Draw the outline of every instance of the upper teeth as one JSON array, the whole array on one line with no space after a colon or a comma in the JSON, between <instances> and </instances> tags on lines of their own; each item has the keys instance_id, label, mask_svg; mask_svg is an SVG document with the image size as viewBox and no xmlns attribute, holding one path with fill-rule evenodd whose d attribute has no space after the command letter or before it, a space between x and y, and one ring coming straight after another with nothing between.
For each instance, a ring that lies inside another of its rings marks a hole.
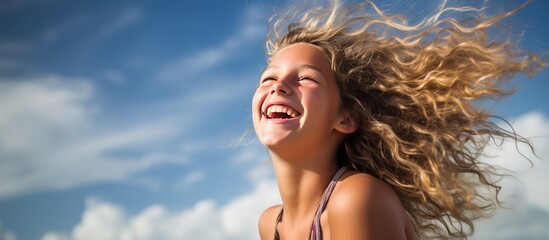
<instances>
[{"instance_id":1,"label":"upper teeth","mask_svg":"<svg viewBox=\"0 0 549 240\"><path fill-rule=\"evenodd\" d=\"M272 105L267 108L267 112L266 115L270 117L273 115L271 114L275 112L280 113L285 113L293 118L298 116L298 113L292 109L285 106L279 105Z\"/></svg>"}]
</instances>

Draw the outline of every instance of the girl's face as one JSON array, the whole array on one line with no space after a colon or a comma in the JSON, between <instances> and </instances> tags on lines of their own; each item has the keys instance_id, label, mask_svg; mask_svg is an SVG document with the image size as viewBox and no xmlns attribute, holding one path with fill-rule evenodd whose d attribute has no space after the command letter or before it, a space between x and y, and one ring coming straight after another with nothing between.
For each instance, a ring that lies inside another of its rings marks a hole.
<instances>
[{"instance_id":1,"label":"girl's face","mask_svg":"<svg viewBox=\"0 0 549 240\"><path fill-rule=\"evenodd\" d=\"M253 99L253 120L256 133L263 144L271 150L293 143L299 147L311 146L316 147L324 147L323 143L333 141L338 123L341 119L340 115L340 100L336 81L328 60L320 49L313 45L304 43L297 43L279 50L273 57L261 77L260 82Z\"/></svg>"}]
</instances>

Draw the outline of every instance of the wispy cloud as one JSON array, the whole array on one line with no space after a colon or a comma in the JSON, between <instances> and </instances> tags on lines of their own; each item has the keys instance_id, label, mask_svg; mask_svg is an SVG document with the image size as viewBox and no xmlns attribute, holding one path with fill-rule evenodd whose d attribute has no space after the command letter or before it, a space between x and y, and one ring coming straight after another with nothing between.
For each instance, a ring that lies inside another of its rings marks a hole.
<instances>
[{"instance_id":1,"label":"wispy cloud","mask_svg":"<svg viewBox=\"0 0 549 240\"><path fill-rule=\"evenodd\" d=\"M183 176L180 180L175 183L175 186L176 190L182 191L186 191L187 190L193 185L204 179L206 177L206 173L204 171L198 170L197 171L191 172Z\"/></svg>"},{"instance_id":2,"label":"wispy cloud","mask_svg":"<svg viewBox=\"0 0 549 240\"><path fill-rule=\"evenodd\" d=\"M237 147L237 151L231 159L232 164L238 165L239 167L246 166L248 167L247 173L247 177L250 182L258 182L264 180L270 179L274 179L274 171L272 163L268 155L268 152L264 146L259 143L259 141L255 141L251 144L246 145L248 146L241 145Z\"/></svg>"},{"instance_id":3,"label":"wispy cloud","mask_svg":"<svg viewBox=\"0 0 549 240\"><path fill-rule=\"evenodd\" d=\"M32 51L33 47L31 43L26 41L0 41L0 55L11 55L15 54L17 55L30 53Z\"/></svg>"},{"instance_id":4,"label":"wispy cloud","mask_svg":"<svg viewBox=\"0 0 549 240\"><path fill-rule=\"evenodd\" d=\"M137 174L162 164L188 164L191 156L197 152L222 147L224 141L197 138L196 127L219 118L223 109L250 90L246 81L220 83L203 91L197 91L171 99L160 99L155 103L141 104L138 109L143 113L134 113L129 115L122 113L106 113L112 110L97 100L100 95L90 80L49 75L26 79L0 79L0 160L0 199L32 192L74 188L83 185L101 182L141 180ZM184 181L199 181L202 176L197 175ZM158 182L148 181L158 190ZM129 151L133 154L123 154Z\"/></svg>"},{"instance_id":5,"label":"wispy cloud","mask_svg":"<svg viewBox=\"0 0 549 240\"><path fill-rule=\"evenodd\" d=\"M100 77L105 79L109 81L110 82L117 84L122 84L126 83L126 78L125 74L119 71L111 69L107 69L100 72Z\"/></svg>"},{"instance_id":6,"label":"wispy cloud","mask_svg":"<svg viewBox=\"0 0 549 240\"><path fill-rule=\"evenodd\" d=\"M4 58L0 57L0 71L4 71L9 70L19 69L23 68L24 65L20 60L11 58Z\"/></svg>"},{"instance_id":7,"label":"wispy cloud","mask_svg":"<svg viewBox=\"0 0 549 240\"><path fill-rule=\"evenodd\" d=\"M6 71L22 69L24 66L22 59L27 55L32 52L34 47L32 43L25 41L19 40L21 41L0 41L0 73Z\"/></svg>"},{"instance_id":8,"label":"wispy cloud","mask_svg":"<svg viewBox=\"0 0 549 240\"><path fill-rule=\"evenodd\" d=\"M158 116L122 126L110 124L99 126L97 122L100 118L100 108L94 101L94 87L85 79L66 79L55 75L33 79L19 79L15 81L0 81L0 157L0 180L2 184L0 191L0 198L36 191L52 189L64 189L94 182L109 181L120 181L128 178L134 173L143 171L159 164L169 162L183 164L187 161L184 156L176 152L159 152L148 146L161 141L166 141L183 132L183 127L192 118L181 116ZM130 157L118 154L126 149L142 149L139 155Z\"/></svg>"},{"instance_id":9,"label":"wispy cloud","mask_svg":"<svg viewBox=\"0 0 549 240\"><path fill-rule=\"evenodd\" d=\"M100 34L102 37L108 36L117 32L135 23L143 17L143 13L141 9L137 7L132 7L125 9L118 17L108 24L101 29Z\"/></svg>"},{"instance_id":10,"label":"wispy cloud","mask_svg":"<svg viewBox=\"0 0 549 240\"><path fill-rule=\"evenodd\" d=\"M6 0L8 1L4 1L0 2L0 15L4 14L9 12L16 11L22 8L36 4L43 4L51 2L53 2L56 0Z\"/></svg>"},{"instance_id":11,"label":"wispy cloud","mask_svg":"<svg viewBox=\"0 0 549 240\"><path fill-rule=\"evenodd\" d=\"M50 43L55 41L72 31L76 30L84 25L84 24L89 22L89 17L82 15L76 15L62 21L62 23L52 26L45 28L41 33L41 40L46 43Z\"/></svg>"},{"instance_id":12,"label":"wispy cloud","mask_svg":"<svg viewBox=\"0 0 549 240\"><path fill-rule=\"evenodd\" d=\"M265 20L262 16L260 7L250 6L246 11L242 20L243 23L239 29L231 36L222 41L219 46L215 46L201 50L192 54L186 54L166 64L156 73L156 78L160 80L167 81L183 80L212 68L235 58L238 57L242 49L246 49L246 45L263 38L265 34Z\"/></svg>"}]
</instances>

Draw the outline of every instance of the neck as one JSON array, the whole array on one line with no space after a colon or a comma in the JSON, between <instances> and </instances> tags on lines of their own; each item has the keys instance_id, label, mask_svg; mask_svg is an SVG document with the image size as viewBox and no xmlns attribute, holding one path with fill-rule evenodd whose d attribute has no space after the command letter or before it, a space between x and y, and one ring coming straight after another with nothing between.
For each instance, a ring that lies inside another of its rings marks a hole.
<instances>
[{"instance_id":1,"label":"neck","mask_svg":"<svg viewBox=\"0 0 549 240\"><path fill-rule=\"evenodd\" d=\"M300 151L300 153L286 154L271 150L271 156L273 160L277 182L283 203L284 213L284 221L292 222L312 218L318 206L323 193L326 187L337 170L336 152L334 149L316 148L315 151Z\"/></svg>"}]
</instances>

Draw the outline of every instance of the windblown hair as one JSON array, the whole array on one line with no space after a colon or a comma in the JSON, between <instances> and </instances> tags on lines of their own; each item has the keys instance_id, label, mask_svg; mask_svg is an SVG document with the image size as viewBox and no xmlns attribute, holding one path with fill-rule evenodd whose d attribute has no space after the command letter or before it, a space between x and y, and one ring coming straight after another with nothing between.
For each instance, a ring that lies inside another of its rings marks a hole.
<instances>
[{"instance_id":1,"label":"windblown hair","mask_svg":"<svg viewBox=\"0 0 549 240\"><path fill-rule=\"evenodd\" d=\"M477 102L489 98L499 98L513 93L503 85L517 73L533 76L544 64L537 56L516 48L508 37L496 39L490 37L495 24L522 8L489 17L483 8L467 7L447 7L441 4L435 13L416 24L409 24L403 16L387 14L370 1L349 7L336 0L327 7L314 8L295 17L290 15L275 16L267 40L267 55L272 56L280 49L295 43L310 43L323 50L330 62L337 81L343 109L348 111L359 125L358 130L344 139L338 153L339 164L374 176L389 184L395 190L408 213L419 238L466 238L474 231L473 220L487 215L502 202L498 199L500 173L495 166L480 161L485 147L491 140L502 139L523 142L531 146L527 140L497 125L494 121L501 119L480 108Z\"/></svg>"}]
</instances>

